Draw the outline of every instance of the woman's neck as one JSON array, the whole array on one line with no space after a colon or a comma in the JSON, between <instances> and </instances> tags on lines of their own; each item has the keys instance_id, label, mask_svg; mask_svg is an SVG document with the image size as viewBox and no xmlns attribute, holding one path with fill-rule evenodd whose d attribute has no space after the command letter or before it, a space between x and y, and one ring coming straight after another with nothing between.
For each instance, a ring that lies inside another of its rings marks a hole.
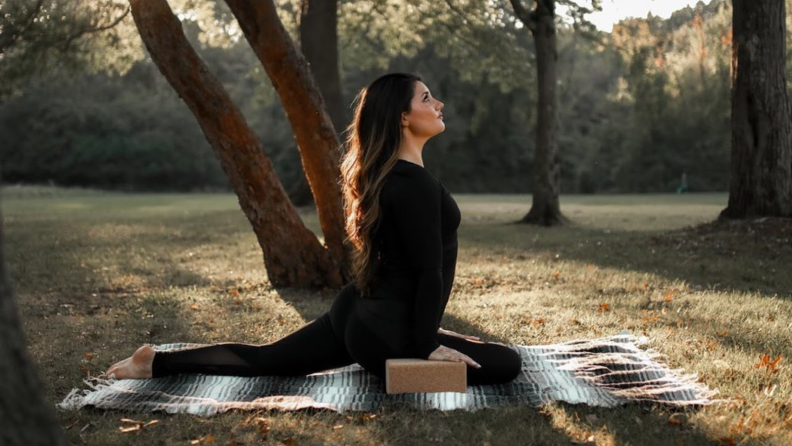
<instances>
[{"instance_id":1,"label":"woman's neck","mask_svg":"<svg viewBox=\"0 0 792 446\"><path fill-rule=\"evenodd\" d=\"M426 140L418 141L412 138L403 136L398 152L398 158L406 160L423 167L424 165L422 158L422 150Z\"/></svg>"}]
</instances>

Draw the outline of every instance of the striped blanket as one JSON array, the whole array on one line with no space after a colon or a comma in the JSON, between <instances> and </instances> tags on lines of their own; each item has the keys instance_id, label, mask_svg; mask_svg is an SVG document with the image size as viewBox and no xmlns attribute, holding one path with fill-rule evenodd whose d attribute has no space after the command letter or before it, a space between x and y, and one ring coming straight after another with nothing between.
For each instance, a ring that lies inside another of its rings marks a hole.
<instances>
[{"instance_id":1,"label":"striped blanket","mask_svg":"<svg viewBox=\"0 0 792 446\"><path fill-rule=\"evenodd\" d=\"M311 408L324 408L339 412L352 411L375 411L385 404L406 404L414 408L448 410L461 409L470 411L512 404L539 405L553 401L611 407L633 401L680 405L702 405L712 403L711 397L717 392L696 381L696 377L670 369L661 362L657 353L638 347L646 343L646 339L623 333L611 337L537 346L506 344L522 355L522 373L509 384L469 386L466 393L449 392L429 393L386 394L384 382L355 364L302 377L244 377L193 375L182 375L143 380L104 380L96 378L84 381L89 389L75 389L57 406L63 409L77 409L88 406L103 409L117 409L143 411L160 411L208 416L231 409L253 410L258 409L293 410ZM188 348L198 344L166 344L153 347L159 350Z\"/></svg>"}]
</instances>

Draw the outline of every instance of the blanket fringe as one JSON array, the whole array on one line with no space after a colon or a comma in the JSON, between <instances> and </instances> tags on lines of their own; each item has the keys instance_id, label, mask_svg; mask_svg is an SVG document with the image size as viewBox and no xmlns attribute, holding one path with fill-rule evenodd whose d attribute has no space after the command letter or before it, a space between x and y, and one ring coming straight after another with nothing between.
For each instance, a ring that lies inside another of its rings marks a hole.
<instances>
[{"instance_id":1,"label":"blanket fringe","mask_svg":"<svg viewBox=\"0 0 792 446\"><path fill-rule=\"evenodd\" d=\"M83 408L86 404L86 397L93 392L105 388L112 386L112 380L95 377L83 380L84 384L90 388L87 389L73 388L61 402L56 404L56 407L65 410L75 410Z\"/></svg>"},{"instance_id":2,"label":"blanket fringe","mask_svg":"<svg viewBox=\"0 0 792 446\"><path fill-rule=\"evenodd\" d=\"M542 354L550 362L558 365L558 369L569 371L594 386L605 389L617 396L631 400L685 406L709 405L720 401L712 398L720 392L708 388L705 384L699 382L696 374L686 374L680 369L671 369L665 363L665 356L652 349L642 349L638 347L649 343L646 337L637 337L624 332L611 337L593 340L579 340L548 346L548 351Z\"/></svg>"}]
</instances>

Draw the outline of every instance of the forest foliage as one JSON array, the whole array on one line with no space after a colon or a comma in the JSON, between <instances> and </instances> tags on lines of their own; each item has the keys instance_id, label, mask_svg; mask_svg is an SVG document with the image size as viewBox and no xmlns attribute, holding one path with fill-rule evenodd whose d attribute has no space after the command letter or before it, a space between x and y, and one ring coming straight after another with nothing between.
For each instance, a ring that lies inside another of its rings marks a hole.
<instances>
[{"instance_id":1,"label":"forest foliage","mask_svg":"<svg viewBox=\"0 0 792 446\"><path fill-rule=\"evenodd\" d=\"M569 17L559 17L559 145L561 157L561 193L673 192L685 173L692 191L725 191L729 185L731 8L729 0L714 0L675 12L669 19L650 17L621 21L608 33L594 30ZM4 87L0 94L0 162L5 183L41 183L129 190L228 190L228 182L194 118L145 53L129 16L114 28L80 37L81 55L59 64L59 52L47 53L45 69L33 70L18 64L36 49L11 48L0 61ZM422 76L434 95L445 102L446 133L428 142L423 160L453 192L525 193L530 191L535 128L536 79L530 34L515 21L506 3L480 2L489 6L477 9L475 0L455 9L452 2L349 0L339 2L339 36L343 90L348 105L358 90L385 71L410 71ZM294 138L272 85L222 2L170 1L182 21L186 34L259 135L287 191L297 191L305 181ZM278 4L282 19L296 40L300 2L281 0ZM104 2L92 2L94 12L105 22L120 12L110 0Z\"/></svg>"}]
</instances>

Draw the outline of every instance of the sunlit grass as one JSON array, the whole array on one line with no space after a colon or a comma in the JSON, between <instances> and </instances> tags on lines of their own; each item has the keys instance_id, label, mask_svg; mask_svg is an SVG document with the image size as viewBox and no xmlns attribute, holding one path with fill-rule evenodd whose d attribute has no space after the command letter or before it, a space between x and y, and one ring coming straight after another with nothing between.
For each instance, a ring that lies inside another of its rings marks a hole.
<instances>
[{"instance_id":1,"label":"sunlit grass","mask_svg":"<svg viewBox=\"0 0 792 446\"><path fill-rule=\"evenodd\" d=\"M695 374L731 402L687 413L680 424L667 409L630 406L608 410L554 403L541 408L514 407L476 412L425 412L391 406L373 416L324 412L280 413L231 413L205 420L190 416L96 411L62 412L58 416L75 444L182 444L211 435L218 445L234 439L241 444L282 444L292 438L299 444L567 444L571 441L596 444L792 444L792 373L789 366L792 346L792 252L788 222L745 223L705 229L689 228L716 218L728 198L722 194L696 195L572 196L562 198L562 209L574 224L551 229L511 224L527 211L530 196L454 195L463 212L456 282L443 327L495 341L526 344L548 343L613 334L625 329L648 337L651 346L665 355L670 366ZM272 289L266 278L259 246L233 194L138 195L49 188L5 188L2 193L8 259L32 354L43 378L48 401L58 402L88 374L95 375L143 343L235 341L257 343L274 341L320 315L330 307L333 293ZM133 435L117 431L123 417L161 422ZM760 354L783 358L775 372L761 365ZM303 208L300 215L312 230L319 232L315 213Z\"/></svg>"}]
</instances>

